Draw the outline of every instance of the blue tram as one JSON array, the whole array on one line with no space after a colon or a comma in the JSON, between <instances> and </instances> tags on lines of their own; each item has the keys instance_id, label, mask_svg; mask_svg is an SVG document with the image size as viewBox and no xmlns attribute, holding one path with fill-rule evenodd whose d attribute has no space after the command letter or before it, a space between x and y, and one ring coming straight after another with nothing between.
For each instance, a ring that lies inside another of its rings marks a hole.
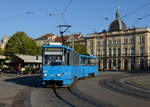
<instances>
[{"instance_id":1,"label":"blue tram","mask_svg":"<svg viewBox=\"0 0 150 107\"><path fill-rule=\"evenodd\" d=\"M42 74L43 84L49 84L54 83L61 86L71 85L75 80L80 78L87 77L91 75L93 76L97 76L98 74L98 67L97 62L98 62L96 57L92 56L85 55L81 55L75 51L70 48L66 46L60 45L44 45L42 50L42 54L43 72Z\"/></svg>"}]
</instances>

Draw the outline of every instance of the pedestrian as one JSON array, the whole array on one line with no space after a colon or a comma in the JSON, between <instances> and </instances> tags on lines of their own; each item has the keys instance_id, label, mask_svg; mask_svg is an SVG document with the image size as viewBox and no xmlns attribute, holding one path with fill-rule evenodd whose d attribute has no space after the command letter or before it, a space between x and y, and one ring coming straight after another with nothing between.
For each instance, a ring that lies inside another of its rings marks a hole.
<instances>
[{"instance_id":1,"label":"pedestrian","mask_svg":"<svg viewBox=\"0 0 150 107\"><path fill-rule=\"evenodd\" d=\"M17 74L20 74L21 72L21 64L18 65L18 70Z\"/></svg>"},{"instance_id":2,"label":"pedestrian","mask_svg":"<svg viewBox=\"0 0 150 107\"><path fill-rule=\"evenodd\" d=\"M21 69L21 73L24 74L25 74L25 67L22 67Z\"/></svg>"}]
</instances>

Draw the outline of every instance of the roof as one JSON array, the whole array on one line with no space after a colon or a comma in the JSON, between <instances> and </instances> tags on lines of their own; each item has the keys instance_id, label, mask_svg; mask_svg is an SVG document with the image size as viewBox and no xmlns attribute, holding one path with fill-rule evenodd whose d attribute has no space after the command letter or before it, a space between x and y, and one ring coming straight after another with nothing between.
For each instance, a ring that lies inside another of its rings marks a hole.
<instances>
[{"instance_id":1,"label":"roof","mask_svg":"<svg viewBox=\"0 0 150 107\"><path fill-rule=\"evenodd\" d=\"M62 42L62 38L59 36L60 37L56 37L54 40L54 42ZM64 36L63 38L65 41L69 39L69 36Z\"/></svg>"},{"instance_id":2,"label":"roof","mask_svg":"<svg viewBox=\"0 0 150 107\"><path fill-rule=\"evenodd\" d=\"M116 16L115 20L111 23L109 27L109 31L116 31L125 30L123 31L127 30L126 24L120 19L120 16L119 9L117 9Z\"/></svg>"},{"instance_id":3,"label":"roof","mask_svg":"<svg viewBox=\"0 0 150 107\"><path fill-rule=\"evenodd\" d=\"M16 54L12 57L17 57L23 60L25 64L26 63L42 63L42 57L41 56L37 56L25 55L20 55Z\"/></svg>"},{"instance_id":4,"label":"roof","mask_svg":"<svg viewBox=\"0 0 150 107\"><path fill-rule=\"evenodd\" d=\"M48 39L50 37L54 36L56 34L48 33L50 34L46 34L34 40L39 40Z\"/></svg>"},{"instance_id":5,"label":"roof","mask_svg":"<svg viewBox=\"0 0 150 107\"><path fill-rule=\"evenodd\" d=\"M74 38L75 40L80 38L84 36L80 33L79 34L73 34L71 35L63 36L63 38L66 42L68 39L71 39L73 35L74 35ZM59 36L55 38L54 41L55 42L62 42L62 38Z\"/></svg>"},{"instance_id":6,"label":"roof","mask_svg":"<svg viewBox=\"0 0 150 107\"><path fill-rule=\"evenodd\" d=\"M84 36L80 33L78 34L73 34L74 36L74 38L79 38ZM71 36L72 36L72 35L71 34Z\"/></svg>"},{"instance_id":7,"label":"roof","mask_svg":"<svg viewBox=\"0 0 150 107\"><path fill-rule=\"evenodd\" d=\"M116 31L125 30L123 31L127 30L126 25L121 19L117 19L115 20L110 24L109 31Z\"/></svg>"}]
</instances>

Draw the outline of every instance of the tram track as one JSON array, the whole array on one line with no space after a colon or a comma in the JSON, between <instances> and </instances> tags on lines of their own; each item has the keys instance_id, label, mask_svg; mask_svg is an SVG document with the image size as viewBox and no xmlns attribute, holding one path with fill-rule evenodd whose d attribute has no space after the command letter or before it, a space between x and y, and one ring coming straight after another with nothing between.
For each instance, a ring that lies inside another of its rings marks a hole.
<instances>
[{"instance_id":1,"label":"tram track","mask_svg":"<svg viewBox=\"0 0 150 107\"><path fill-rule=\"evenodd\" d=\"M87 98L78 94L76 91L74 91L72 87L63 88L59 88L53 87L53 92L58 99L62 101L62 102L70 107L86 107L84 106L89 107L103 107L102 105L98 104L97 104L94 102L89 99L91 98Z\"/></svg>"},{"instance_id":2,"label":"tram track","mask_svg":"<svg viewBox=\"0 0 150 107\"><path fill-rule=\"evenodd\" d=\"M147 101L150 101L150 92L149 92L145 90L146 91L139 89L137 89L134 85L133 88L130 84L130 87L128 83L127 85L125 81L125 83L121 82L121 78L122 79L130 77L134 77L130 75L126 76L121 76L117 78L107 78L99 81L99 85L103 86L103 87L116 92L119 93L133 97ZM133 76L137 76L139 75L135 75Z\"/></svg>"}]
</instances>

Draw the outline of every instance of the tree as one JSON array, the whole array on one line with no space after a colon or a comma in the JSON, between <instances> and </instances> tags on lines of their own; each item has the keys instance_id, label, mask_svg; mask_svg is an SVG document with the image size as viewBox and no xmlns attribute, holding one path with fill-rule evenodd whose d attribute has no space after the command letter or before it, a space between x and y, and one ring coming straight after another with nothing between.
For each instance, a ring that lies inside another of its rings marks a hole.
<instances>
[{"instance_id":1,"label":"tree","mask_svg":"<svg viewBox=\"0 0 150 107\"><path fill-rule=\"evenodd\" d=\"M4 51L1 47L0 49L0 55L3 55L4 53Z\"/></svg>"},{"instance_id":2,"label":"tree","mask_svg":"<svg viewBox=\"0 0 150 107\"><path fill-rule=\"evenodd\" d=\"M5 50L5 55L7 56L11 56L15 54L19 54L32 55L41 55L41 48L38 46L37 45L35 41L36 40L33 40L27 36L27 34L23 32L18 32L14 34L9 40L6 45Z\"/></svg>"},{"instance_id":3,"label":"tree","mask_svg":"<svg viewBox=\"0 0 150 107\"><path fill-rule=\"evenodd\" d=\"M80 54L84 55L88 55L87 50L87 49L83 44L75 43L74 47L75 51L76 51Z\"/></svg>"}]
</instances>

